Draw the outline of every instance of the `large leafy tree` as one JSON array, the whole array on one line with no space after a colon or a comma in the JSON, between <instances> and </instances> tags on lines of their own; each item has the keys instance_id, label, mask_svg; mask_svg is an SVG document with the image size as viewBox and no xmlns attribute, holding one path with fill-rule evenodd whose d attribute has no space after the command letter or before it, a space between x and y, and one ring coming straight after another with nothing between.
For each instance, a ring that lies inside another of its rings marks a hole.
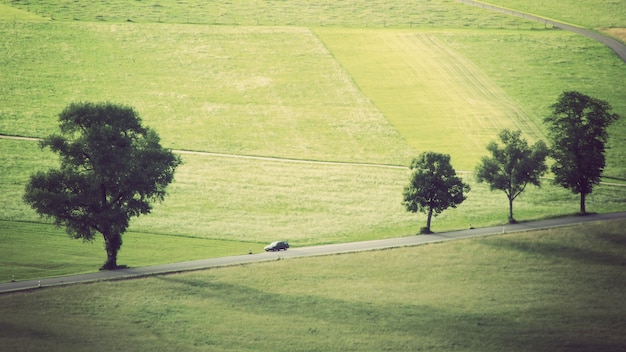
<instances>
[{"instance_id":1,"label":"large leafy tree","mask_svg":"<svg viewBox=\"0 0 626 352\"><path fill-rule=\"evenodd\" d=\"M25 189L24 200L41 215L53 219L57 226L64 226L70 237L92 241L98 232L103 236L107 255L107 259L101 269L117 269L117 254L122 244L122 234L127 230L131 217L150 213L153 202L163 200L166 194L166 186L172 182L175 170L181 162L180 157L163 148L156 132L141 125L141 119L132 108L108 103L72 103L59 114L60 134L52 134L40 142L42 148L48 147L60 156L60 168L33 173Z\"/></svg>"},{"instance_id":2,"label":"large leafy tree","mask_svg":"<svg viewBox=\"0 0 626 352\"><path fill-rule=\"evenodd\" d=\"M449 155L432 152L424 152L419 157L412 160L410 167L413 171L410 179L410 183L404 188L403 197L403 203L407 210L414 213L419 212L427 214L427 223L425 228L422 228L421 233L431 233L431 220L433 215L437 216L439 214L449 207L455 208L466 199L465 193L469 192L470 186L462 182L451 165Z\"/></svg>"},{"instance_id":3,"label":"large leafy tree","mask_svg":"<svg viewBox=\"0 0 626 352\"><path fill-rule=\"evenodd\" d=\"M512 131L505 129L499 133L500 144L494 141L490 142L487 146L490 156L482 158L475 171L477 182L488 182L491 190L500 190L505 193L509 202L509 223L516 223L513 214L513 202L526 188L529 183L540 187L540 178L548 170L545 161L549 151L544 141L538 141L531 148L525 139L521 137L521 131Z\"/></svg>"},{"instance_id":4,"label":"large leafy tree","mask_svg":"<svg viewBox=\"0 0 626 352\"><path fill-rule=\"evenodd\" d=\"M551 143L550 155L555 161L551 168L555 176L554 183L570 190L575 194L580 194L580 214L586 214L585 200L587 195L592 193L593 187L599 183L605 166L605 147L608 137L607 129L610 124L618 119L618 115L610 112L611 107L607 102L593 98L575 91L569 91L561 94L556 102L552 107L552 114L543 120L547 124Z\"/></svg>"}]
</instances>

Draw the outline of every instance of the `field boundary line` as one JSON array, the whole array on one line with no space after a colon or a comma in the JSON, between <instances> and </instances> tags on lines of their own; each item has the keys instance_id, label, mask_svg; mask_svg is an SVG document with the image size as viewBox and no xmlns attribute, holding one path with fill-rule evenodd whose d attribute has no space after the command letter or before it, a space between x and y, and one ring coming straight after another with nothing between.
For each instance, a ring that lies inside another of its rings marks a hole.
<instances>
[{"instance_id":1,"label":"field boundary line","mask_svg":"<svg viewBox=\"0 0 626 352\"><path fill-rule=\"evenodd\" d=\"M385 168L404 169L408 169L408 166L395 165L391 164L383 164L359 162L335 161L328 161L305 159L286 158L266 156L260 156L240 154L234 154L214 152L179 150L172 150L172 151L180 154L201 155L218 157L231 158L248 159L266 161L292 163L328 165L343 165L348 166L371 167Z\"/></svg>"},{"instance_id":2,"label":"field boundary line","mask_svg":"<svg viewBox=\"0 0 626 352\"><path fill-rule=\"evenodd\" d=\"M359 162L337 161L329 161L306 159L287 158L267 156L263 156L240 154L223 153L206 151L199 151L176 149L170 149L175 153L182 154L206 156L229 158L243 159L258 160L263 161L307 164L330 165L339 165L363 167L392 168L390 169L408 169L408 166L389 164ZM0 139L5 139L27 141L40 141L43 139L34 137L14 136L4 134L0 134Z\"/></svg>"},{"instance_id":3,"label":"field boundary line","mask_svg":"<svg viewBox=\"0 0 626 352\"><path fill-rule=\"evenodd\" d=\"M304 159L285 158L277 157L236 154L214 152L202 151L180 150L172 149L172 151L179 154L183 154L204 156L228 158L239 159L244 159L264 161L274 162L293 163L320 165L350 166L395 169L409 170L408 166L389 164L366 163L354 162L331 161L327 161ZM26 141L38 141L43 140L40 138L33 137L13 136L4 134L0 134L0 139L6 139ZM611 182L600 182L601 185L620 187L626 187L626 184L623 184ZM474 173L473 171L467 170L455 170L457 174L462 174L466 175ZM542 177L545 179L553 179L549 177Z\"/></svg>"}]
</instances>

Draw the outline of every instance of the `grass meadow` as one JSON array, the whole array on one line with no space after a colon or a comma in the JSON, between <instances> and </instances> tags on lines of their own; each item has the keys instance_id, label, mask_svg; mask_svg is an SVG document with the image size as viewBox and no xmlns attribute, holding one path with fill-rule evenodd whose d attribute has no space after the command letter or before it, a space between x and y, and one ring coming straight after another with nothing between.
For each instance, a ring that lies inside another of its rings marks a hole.
<instances>
[{"instance_id":1,"label":"grass meadow","mask_svg":"<svg viewBox=\"0 0 626 352\"><path fill-rule=\"evenodd\" d=\"M286 25L298 1L276 3L276 12L240 3L224 7L241 14L239 25L190 25L181 20L150 20L129 22L112 15L102 21L91 18L105 3L30 1L28 5L17 3L0 20L3 84L0 88L0 134L42 138L56 130L56 116L70 101L105 100L134 106L147 124L158 131L165 146L178 150L230 154L234 157L187 153L164 204L157 206L151 215L134 220L128 237L152 234L234 242L234 252L280 238L302 245L413 235L423 224L425 216L406 213L401 205L401 192L409 173L402 166L425 149L451 153L453 164L473 189L465 203L433 220L433 230L442 231L500 224L506 219L506 197L472 181L471 171L501 128L521 128L530 141L543 138L542 118L561 91L575 89L609 101L620 115L626 116L624 65L605 47L570 33L541 28L472 26L462 22L474 13L481 22L494 14L451 1L423 2L411 9L446 24L425 26L316 25L318 20L301 20L299 25ZM29 173L55 165L55 158L30 140L0 140L3 204L0 208L4 237L41 236L25 224L42 221L20 201ZM518 221L576 213L577 197L546 182L541 189L530 189L514 203ZM359 21L375 22L375 16L400 18L397 11L408 11L407 5L375 1L365 8L359 2L329 3L298 12L308 18L331 13L338 19L352 18L345 11L365 11ZM623 119L612 127L606 177L614 183L626 180L626 123ZM606 185L597 188L589 200L589 210L600 212L625 210L626 188ZM215 3L163 3L153 8L179 17L183 8L193 8L196 14L218 13L202 6L219 6ZM107 11L127 11L123 17L135 18L147 4L108 2ZM276 16L277 26L244 22L260 14ZM35 21L32 16L60 8L72 18L57 14ZM152 258L126 258L131 265L150 262ZM188 252L187 247L171 248L173 258ZM41 258L16 251L29 264ZM40 273L23 269L19 277L34 278ZM274 157L276 161L236 156ZM290 158L321 163L290 162ZM6 239L5 248L16 248Z\"/></svg>"},{"instance_id":2,"label":"grass meadow","mask_svg":"<svg viewBox=\"0 0 626 352\"><path fill-rule=\"evenodd\" d=\"M366 0L349 0L338 2L330 0L318 1L314 3L304 0L278 1L213 1L209 2L198 0L163 0L156 3L134 2L115 0L104 3L95 3L77 0L38 0L25 3L14 1L14 6L45 18L52 18L57 20L113 22L137 22L259 26L297 26L301 27L322 26L361 27L460 27L481 26L487 28L501 28L505 26L513 28L532 28L533 22L484 11L461 4L453 0L422 1L418 3L409 3L401 1Z\"/></svg>"},{"instance_id":3,"label":"grass meadow","mask_svg":"<svg viewBox=\"0 0 626 352\"><path fill-rule=\"evenodd\" d=\"M155 24L32 22L14 24L2 22L5 34L0 45L8 53L4 67L6 84L1 95L0 130L6 134L42 137L55 131L57 121L55 117L69 101L98 99L125 103L137 109L147 125L154 127L162 136L163 144L170 148L293 158L407 164L412 151L385 118L353 85L350 78L310 30L299 28L199 26Z\"/></svg>"},{"instance_id":4,"label":"grass meadow","mask_svg":"<svg viewBox=\"0 0 626 352\"><path fill-rule=\"evenodd\" d=\"M104 351L117 350L152 351L418 351L622 351L626 346L626 307L623 301L626 279L624 271L626 236L624 219L541 231L500 235L421 246L352 254L296 259L123 281L104 282L42 289L19 293L0 295L0 343L6 350Z\"/></svg>"},{"instance_id":5,"label":"grass meadow","mask_svg":"<svg viewBox=\"0 0 626 352\"><path fill-rule=\"evenodd\" d=\"M412 2L380 0L310 1L236 1L164 0L157 1L9 0L0 3L0 135L42 137L56 131L56 115L72 101L110 101L132 106L160 134L163 144L184 157L164 204L157 204L152 214L133 220L117 262L133 267L261 251L267 242L283 238L298 246L414 235L426 220L424 215L407 213L401 206L402 189L408 181L410 159L426 149L452 154L452 164L472 187L466 202L432 220L434 232L504 224L508 214L506 196L473 181L472 170L501 127L521 128L530 141L545 138L541 121L562 90L577 90L610 102L618 114L626 117L626 69L611 51L590 40L521 19L446 0ZM315 350L612 351L625 350L624 262L625 220L382 251L291 260L124 281L94 283L0 295L0 347L9 350L166 350L311 351ZM56 158L32 139L0 139L0 282L92 272L105 260L101 239L88 244L72 240L21 202L23 190L31 172L56 166ZM620 1L562 1L554 3L493 1L497 4L593 28L626 27ZM622 119L611 127L605 181L586 201L589 212L626 211L626 121ZM531 187L514 202L516 219L523 221L577 213L578 197L545 181L541 188Z\"/></svg>"},{"instance_id":6,"label":"grass meadow","mask_svg":"<svg viewBox=\"0 0 626 352\"><path fill-rule=\"evenodd\" d=\"M401 206L401 191L409 177L409 169L384 166L309 163L191 154L185 153L175 182L170 186L169 195L164 203L156 206L152 214L132 220L130 233L126 234L119 260L120 264L137 266L217 256L261 251L264 244L279 238L289 240L292 246L300 246L406 236L415 234L425 223L425 215L407 213ZM43 267L49 266L46 276L57 276L95 268L93 261L102 261L105 255L100 241L90 244L64 239L64 231L45 224L34 225L42 220L20 200L31 167L45 168L54 163L52 155L41 152L34 141L0 140L2 151L20 150L20 158L12 159L7 168L3 168L0 190L5 196L3 207L4 224L0 229L0 248L10 254L0 258L4 269L0 281L9 281L13 275L21 279L33 279L44 275ZM506 222L508 211L505 195L501 192L490 192L486 185L475 183L470 174L460 173L462 177L473 186L468 198L458 209L449 209L433 220L433 230L437 232L481 226L498 225ZM551 185L546 179L542 188L531 187L514 202L515 217L521 221L575 213L578 209L577 197L562 188ZM597 188L588 200L588 208L598 212L612 212L626 204L625 187L605 185ZM95 255L90 261L75 261L72 256L58 256L57 246L65 246L77 256ZM51 241L61 241L51 248Z\"/></svg>"}]
</instances>

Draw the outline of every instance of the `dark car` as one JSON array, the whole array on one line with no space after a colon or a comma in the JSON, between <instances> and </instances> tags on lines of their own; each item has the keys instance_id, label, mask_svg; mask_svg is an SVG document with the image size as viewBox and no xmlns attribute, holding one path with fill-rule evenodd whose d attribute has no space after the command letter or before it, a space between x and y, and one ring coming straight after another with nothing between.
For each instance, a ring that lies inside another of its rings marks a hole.
<instances>
[{"instance_id":1,"label":"dark car","mask_svg":"<svg viewBox=\"0 0 626 352\"><path fill-rule=\"evenodd\" d=\"M277 241L273 242L267 246L264 247L265 251L275 251L286 250L289 248L289 244L285 241Z\"/></svg>"}]
</instances>

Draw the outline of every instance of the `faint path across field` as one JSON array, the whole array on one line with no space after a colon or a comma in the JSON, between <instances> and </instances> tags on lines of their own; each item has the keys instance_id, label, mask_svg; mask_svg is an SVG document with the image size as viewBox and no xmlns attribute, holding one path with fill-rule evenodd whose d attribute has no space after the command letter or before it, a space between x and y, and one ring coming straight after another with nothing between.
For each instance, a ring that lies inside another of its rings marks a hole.
<instances>
[{"instance_id":1,"label":"faint path across field","mask_svg":"<svg viewBox=\"0 0 626 352\"><path fill-rule=\"evenodd\" d=\"M366 163L350 162L313 160L305 159L284 158L268 156L261 156L237 154L222 153L205 151L173 150L174 153L182 154L218 157L244 159L279 162L292 163L318 164L323 165L340 165L355 166L372 167L385 168L408 169L408 166L395 165L391 164ZM5 139L29 141L37 141L41 140L40 138L30 137L15 136L0 134L0 139Z\"/></svg>"},{"instance_id":2,"label":"faint path across field","mask_svg":"<svg viewBox=\"0 0 626 352\"><path fill-rule=\"evenodd\" d=\"M205 259L186 262L125 269L113 271L102 271L86 274L34 280L4 283L0 284L0 293L33 290L48 287L109 280L129 279L163 274L167 274L245 264L265 262L289 258L318 256L405 247L476 237L551 228L598 221L616 220L626 218L626 212L619 213L597 214L584 216L572 216L477 229L473 229L428 235L413 236L389 239L295 248L291 248L287 251L251 254L218 258Z\"/></svg>"},{"instance_id":3,"label":"faint path across field","mask_svg":"<svg viewBox=\"0 0 626 352\"><path fill-rule=\"evenodd\" d=\"M285 158L266 156L260 156L236 154L222 153L203 151L173 150L173 152L184 155L196 155L214 157L245 159L267 161L276 162L293 163L308 164L349 166L368 167L381 168L402 169L409 170L408 166L388 164L368 163L347 162L337 161L327 161L303 159ZM13 136L0 134L0 139L6 139L30 141L39 141L40 138L31 137ZM605 185L621 187L626 187L626 184L622 183L601 182L602 185ZM457 174L472 174L474 171L462 170L456 170Z\"/></svg>"},{"instance_id":4,"label":"faint path across field","mask_svg":"<svg viewBox=\"0 0 626 352\"><path fill-rule=\"evenodd\" d=\"M178 150L172 150L176 153L183 154L200 155L231 158L247 159L278 162L295 163L317 164L324 165L342 165L353 166L374 167L385 168L408 169L408 166L404 166L389 164L365 163L334 161L327 161L303 159L285 158L261 156L234 154L210 152Z\"/></svg>"},{"instance_id":5,"label":"faint path across field","mask_svg":"<svg viewBox=\"0 0 626 352\"><path fill-rule=\"evenodd\" d=\"M615 52L622 61L626 63L626 45L625 45L619 41L595 31L561 22L533 15L520 12L505 8L492 5L477 1L469 0L456 0L462 3L479 7L486 9L503 13L542 23L547 26L548 25L561 29L573 32L593 39L605 45Z\"/></svg>"}]
</instances>

